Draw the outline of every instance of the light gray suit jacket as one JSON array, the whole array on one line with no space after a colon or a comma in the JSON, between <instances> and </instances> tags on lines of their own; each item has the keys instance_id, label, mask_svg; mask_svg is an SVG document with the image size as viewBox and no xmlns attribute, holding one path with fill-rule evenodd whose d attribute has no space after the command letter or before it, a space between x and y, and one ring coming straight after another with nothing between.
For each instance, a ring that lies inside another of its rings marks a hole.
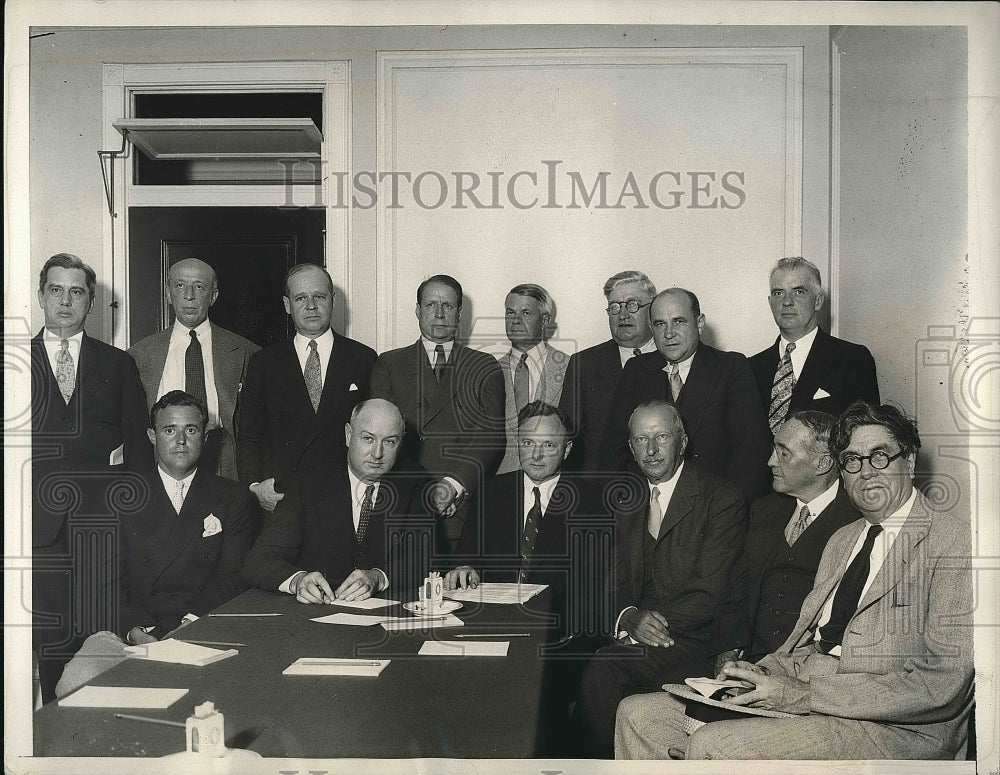
<instances>
[{"instance_id":1,"label":"light gray suit jacket","mask_svg":"<svg viewBox=\"0 0 1000 775\"><path fill-rule=\"evenodd\" d=\"M498 359L503 372L506 391L506 408L505 412L506 422L507 444L505 454L497 473L501 474L520 469L517 451L517 411L513 387L513 375L510 368L510 350ZM557 407L559 406L562 389L569 358L567 354L546 343L545 348L546 353L540 382L533 400L540 400Z\"/></svg>"},{"instance_id":2,"label":"light gray suit jacket","mask_svg":"<svg viewBox=\"0 0 1000 775\"><path fill-rule=\"evenodd\" d=\"M969 522L949 514L935 512L920 492L885 561L844 632L841 660L834 675L810 675L811 701L810 713L875 722L896 727L935 741L943 758L952 758L963 751L973 698L971 531ZM810 642L824 604L846 569L848 556L867 523L862 518L843 527L832 536L822 556L813 589L805 599L796 626L781 648L758 663L776 674L799 675L807 658L816 652Z\"/></svg>"},{"instance_id":3,"label":"light gray suit jacket","mask_svg":"<svg viewBox=\"0 0 1000 775\"><path fill-rule=\"evenodd\" d=\"M251 355L261 349L258 345L236 334L211 323L212 333L212 355L215 385L219 401L219 412L224 434L221 444L217 474L233 480L238 478L235 459L235 439L237 427L237 405L240 390L245 379L247 365ZM165 365L172 327L145 338L131 347L128 351L137 364L149 409L156 402L158 389Z\"/></svg>"}]
</instances>

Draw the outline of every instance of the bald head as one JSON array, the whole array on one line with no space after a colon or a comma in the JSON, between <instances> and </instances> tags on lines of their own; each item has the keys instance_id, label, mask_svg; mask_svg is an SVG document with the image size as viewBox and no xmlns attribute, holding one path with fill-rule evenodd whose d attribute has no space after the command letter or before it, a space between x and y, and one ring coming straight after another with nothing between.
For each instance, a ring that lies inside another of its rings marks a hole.
<instances>
[{"instance_id":1,"label":"bald head","mask_svg":"<svg viewBox=\"0 0 1000 775\"><path fill-rule=\"evenodd\" d=\"M349 422L345 427L345 437L348 450L348 464L351 471L359 480L373 483L390 471L394 465L403 440L404 424L402 414L396 405L384 399L370 399L360 403L354 408Z\"/></svg>"},{"instance_id":2,"label":"bald head","mask_svg":"<svg viewBox=\"0 0 1000 775\"><path fill-rule=\"evenodd\" d=\"M166 287L168 304L174 309L175 316L180 323L189 328L196 328L208 318L208 312L218 295L216 274L212 267L202 260L192 257L180 261L172 265L168 272Z\"/></svg>"}]
</instances>

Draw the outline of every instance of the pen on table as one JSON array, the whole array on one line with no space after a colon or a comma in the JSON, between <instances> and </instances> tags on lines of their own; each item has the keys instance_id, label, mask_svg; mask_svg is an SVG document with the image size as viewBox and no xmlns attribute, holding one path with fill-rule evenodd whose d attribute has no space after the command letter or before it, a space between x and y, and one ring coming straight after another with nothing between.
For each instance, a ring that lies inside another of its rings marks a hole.
<instances>
[{"instance_id":1,"label":"pen on table","mask_svg":"<svg viewBox=\"0 0 1000 775\"><path fill-rule=\"evenodd\" d=\"M460 638L477 638L514 637L529 637L531 633L485 633L481 634L457 634L453 637Z\"/></svg>"},{"instance_id":2,"label":"pen on table","mask_svg":"<svg viewBox=\"0 0 1000 775\"><path fill-rule=\"evenodd\" d=\"M185 728L185 723L153 718L121 713L116 713L114 717L121 719L125 719L150 723L169 726Z\"/></svg>"},{"instance_id":3,"label":"pen on table","mask_svg":"<svg viewBox=\"0 0 1000 775\"><path fill-rule=\"evenodd\" d=\"M184 642L199 645L216 646L239 647L246 647L248 644L240 643L236 643L212 641L185 639L178 639Z\"/></svg>"},{"instance_id":4,"label":"pen on table","mask_svg":"<svg viewBox=\"0 0 1000 775\"><path fill-rule=\"evenodd\" d=\"M271 617L284 615L281 613L211 613L207 616L214 617Z\"/></svg>"},{"instance_id":5,"label":"pen on table","mask_svg":"<svg viewBox=\"0 0 1000 775\"><path fill-rule=\"evenodd\" d=\"M378 661L359 661L351 659L307 659L303 658L298 660L299 665L345 666L367 666L376 667L382 664Z\"/></svg>"}]
</instances>

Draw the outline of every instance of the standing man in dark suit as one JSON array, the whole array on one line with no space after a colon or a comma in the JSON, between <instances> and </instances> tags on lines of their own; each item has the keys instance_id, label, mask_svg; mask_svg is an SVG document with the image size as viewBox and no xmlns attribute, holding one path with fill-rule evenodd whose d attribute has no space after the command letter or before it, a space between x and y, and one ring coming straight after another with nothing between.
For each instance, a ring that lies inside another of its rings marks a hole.
<instances>
[{"instance_id":1,"label":"standing man in dark suit","mask_svg":"<svg viewBox=\"0 0 1000 775\"><path fill-rule=\"evenodd\" d=\"M430 554L418 555L418 545L426 543L416 538L417 518L423 513L423 488L429 481L420 469L393 471L406 430L398 407L381 399L371 399L357 405L344 429L348 458L326 470L304 474L295 493L280 503L246 558L243 577L256 587L293 594L302 603L330 603L336 600L357 601L387 589L400 590L418 585L429 568Z\"/></svg>"},{"instance_id":2,"label":"standing man in dark suit","mask_svg":"<svg viewBox=\"0 0 1000 775\"><path fill-rule=\"evenodd\" d=\"M130 644L157 640L178 626L185 614L203 615L247 589L241 575L244 560L253 542L255 524L253 500L247 490L234 481L217 476L200 462L208 421L204 407L194 397L182 391L170 391L151 407L148 435L155 451L156 470L147 475L149 500L145 507L121 520L125 545L122 560L122 613L118 629Z\"/></svg>"},{"instance_id":3,"label":"standing man in dark suit","mask_svg":"<svg viewBox=\"0 0 1000 775\"><path fill-rule=\"evenodd\" d=\"M628 460L626 430L628 417L640 402L652 399L666 400L675 404L683 419L688 438L686 457L703 470L722 477L739 486L746 497L752 499L764 494L768 486L767 460L769 453L768 429L755 382L745 357L739 353L721 351L699 342L705 323L697 297L687 289L671 288L657 295L649 308L657 352L638 356L627 363L609 411L604 438L603 462L607 470L623 470Z\"/></svg>"},{"instance_id":4,"label":"standing man in dark suit","mask_svg":"<svg viewBox=\"0 0 1000 775\"><path fill-rule=\"evenodd\" d=\"M730 596L734 569L744 546L747 515L745 499L735 486L683 459L688 440L678 408L662 399L654 399L636 406L628 423L630 449L643 476L640 495L623 500L615 515L617 560L615 573L618 644L597 651L584 673L576 715L581 728L580 737L593 757L612 757L615 713L621 699L636 692L657 691L663 683L683 681L687 677L713 675L715 655L731 643L730 635L720 631L715 619Z\"/></svg>"},{"instance_id":5,"label":"standing man in dark suit","mask_svg":"<svg viewBox=\"0 0 1000 775\"><path fill-rule=\"evenodd\" d=\"M415 312L421 335L415 344L380 354L372 371L371 394L395 403L408 423L401 459L416 462L436 479L434 507L446 518L444 528L452 549L460 535L463 515L458 509L485 481L496 473L506 446L505 419L505 392L503 374L495 358L464 346L456 341L463 300L462 286L448 275L434 275L418 286Z\"/></svg>"},{"instance_id":6,"label":"standing man in dark suit","mask_svg":"<svg viewBox=\"0 0 1000 775\"><path fill-rule=\"evenodd\" d=\"M877 405L880 401L874 358L866 347L833 337L817 325L816 316L825 301L820 272L813 264L801 257L779 259L770 276L769 304L780 333L776 343L749 359L772 433L776 432L787 414L798 409L816 409L837 415L858 399Z\"/></svg>"},{"instance_id":7,"label":"standing man in dark suit","mask_svg":"<svg viewBox=\"0 0 1000 775\"><path fill-rule=\"evenodd\" d=\"M72 604L80 589L95 588L115 557L96 555L87 548L106 545L109 511L108 496L127 464L131 470L151 457L145 435L145 400L134 361L125 353L86 335L83 325L94 304L97 274L76 256L60 252L46 261L39 275L38 303L44 314L45 326L31 342L32 375L32 451L33 641L38 657L43 700L51 700L63 667L88 633L112 628L118 601L101 599Z\"/></svg>"},{"instance_id":8,"label":"standing man in dark suit","mask_svg":"<svg viewBox=\"0 0 1000 775\"><path fill-rule=\"evenodd\" d=\"M169 268L165 291L167 302L174 310L175 318L173 327L145 338L131 347L128 352L135 359L150 408L163 395L174 390L185 390L207 407L209 418L208 433L199 464L227 478L238 479L236 466L237 404L250 357L260 349L255 343L209 322L209 309L218 297L217 274L208 264L196 258L187 258Z\"/></svg>"},{"instance_id":9,"label":"standing man in dark suit","mask_svg":"<svg viewBox=\"0 0 1000 775\"><path fill-rule=\"evenodd\" d=\"M534 400L558 406L569 356L548 343L547 336L554 317L554 302L546 290L539 285L527 283L518 285L510 290L505 300L505 331L512 348L498 359L504 374L506 394L506 420L507 448L497 473L503 474L519 469L518 442L518 414L523 407Z\"/></svg>"},{"instance_id":10,"label":"standing man in dark suit","mask_svg":"<svg viewBox=\"0 0 1000 775\"><path fill-rule=\"evenodd\" d=\"M824 412L803 410L791 414L778 430L769 463L773 476L773 491L752 504L741 578L733 589L747 592L747 603L737 614L749 617L744 630L749 634L743 648L722 653L716 661L719 669L726 660L739 658L754 661L776 650L792 631L804 599L811 589L823 550L835 531L861 517L839 480L839 469L829 450L829 437L836 418Z\"/></svg>"},{"instance_id":11,"label":"standing man in dark suit","mask_svg":"<svg viewBox=\"0 0 1000 775\"><path fill-rule=\"evenodd\" d=\"M655 286L644 273L629 269L610 277L604 285L604 294L608 303L606 310L611 336L610 340L570 355L559 404L574 426L575 441L566 465L566 470L601 471L600 450L609 408L626 362L637 355L656 351L649 316L649 306L656 294Z\"/></svg>"},{"instance_id":12,"label":"standing man in dark suit","mask_svg":"<svg viewBox=\"0 0 1000 775\"><path fill-rule=\"evenodd\" d=\"M365 345L337 334L330 328L335 294L331 277L321 266L306 263L293 266L286 275L283 302L297 332L293 338L264 348L251 357L241 398L240 431L237 441L237 461L240 477L265 511L272 512L287 490L295 487L300 472L327 471L345 456L339 435L355 405L368 397L370 373L377 354Z\"/></svg>"}]
</instances>

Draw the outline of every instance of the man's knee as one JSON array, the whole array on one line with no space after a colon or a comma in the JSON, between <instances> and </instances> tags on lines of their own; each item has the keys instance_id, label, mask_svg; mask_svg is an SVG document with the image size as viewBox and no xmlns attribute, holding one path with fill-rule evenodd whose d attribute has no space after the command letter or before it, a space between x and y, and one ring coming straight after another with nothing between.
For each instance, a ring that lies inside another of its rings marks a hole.
<instances>
[{"instance_id":1,"label":"man's knee","mask_svg":"<svg viewBox=\"0 0 1000 775\"><path fill-rule=\"evenodd\" d=\"M690 760L705 759L741 759L737 752L732 751L731 743L733 738L728 722L716 722L699 727L688 739L686 753L686 759Z\"/></svg>"}]
</instances>

